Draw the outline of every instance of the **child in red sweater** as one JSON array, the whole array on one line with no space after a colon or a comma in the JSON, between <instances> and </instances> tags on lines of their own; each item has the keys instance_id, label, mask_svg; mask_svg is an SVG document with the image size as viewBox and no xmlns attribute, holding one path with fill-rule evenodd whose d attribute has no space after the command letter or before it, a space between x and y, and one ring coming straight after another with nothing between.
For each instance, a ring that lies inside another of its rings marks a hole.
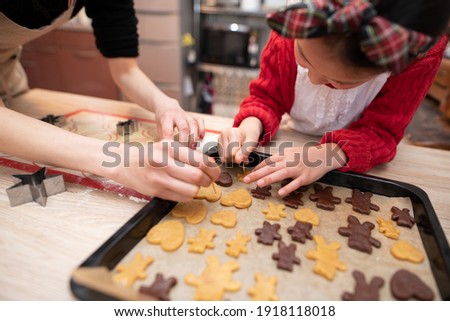
<instances>
[{"instance_id":1,"label":"child in red sweater","mask_svg":"<svg viewBox=\"0 0 450 321\"><path fill-rule=\"evenodd\" d=\"M404 131L430 87L439 67L447 42L444 32L449 20L450 6L448 0L381 0L377 1L359 0L305 0L268 15L268 24L274 30L262 54L260 77L250 83L250 96L244 99L235 118L233 127L222 132L219 138L222 160L239 163L248 161L248 155L257 145L268 143L277 131L283 114L288 113L290 127L302 133L322 136L319 145L300 148L287 148L258 165L245 179L246 184L256 181L260 187L291 177L293 181L279 190L280 196L284 196L301 186L315 181L331 170L364 172L379 164L391 161L396 153L396 147L404 135Z\"/></svg>"}]
</instances>

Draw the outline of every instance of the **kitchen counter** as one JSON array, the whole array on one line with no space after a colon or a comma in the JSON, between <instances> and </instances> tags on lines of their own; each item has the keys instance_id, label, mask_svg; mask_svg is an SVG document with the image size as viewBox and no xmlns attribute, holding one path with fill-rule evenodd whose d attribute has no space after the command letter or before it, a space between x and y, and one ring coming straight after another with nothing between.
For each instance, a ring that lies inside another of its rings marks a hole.
<instances>
[{"instance_id":1,"label":"kitchen counter","mask_svg":"<svg viewBox=\"0 0 450 321\"><path fill-rule=\"evenodd\" d=\"M46 207L42 207L33 202L11 208L5 190L12 185L11 174L18 174L17 170L6 167L0 167L0 265L0 300L71 300L75 299L70 290L69 283L72 271L142 207L145 202L132 198L73 184L67 184L67 191L48 198ZM399 145L397 157L390 163L374 168L368 174L413 184L423 189L428 195L436 212L447 239L450 239L450 200L448 196L448 186L450 182L450 151L431 149L410 145L403 142ZM49 114L61 115L82 109L119 114L148 119L153 119L153 114L131 103L37 89L33 89L13 101L11 108L33 117L39 118ZM299 146L316 138L300 135L283 126L275 137L277 141L292 141L294 145ZM231 126L233 119L207 115L203 115L207 129L219 130ZM275 142L269 150L274 151Z\"/></svg>"}]
</instances>

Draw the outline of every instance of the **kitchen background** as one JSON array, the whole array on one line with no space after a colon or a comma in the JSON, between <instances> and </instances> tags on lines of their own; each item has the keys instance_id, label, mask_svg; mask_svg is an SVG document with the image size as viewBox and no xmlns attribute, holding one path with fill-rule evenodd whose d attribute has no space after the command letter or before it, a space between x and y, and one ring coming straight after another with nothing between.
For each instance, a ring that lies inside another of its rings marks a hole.
<instances>
[{"instance_id":1,"label":"kitchen background","mask_svg":"<svg viewBox=\"0 0 450 321\"><path fill-rule=\"evenodd\" d=\"M137 13L140 48L139 64L144 72L168 95L178 100L186 110L230 117L234 116L242 99L247 95L249 82L258 76L260 54L271 32L264 19L268 12L285 5L288 0L135 0L135 9ZM96 49L89 18L83 12L59 29L24 46L22 62L28 74L30 86L114 99L126 100L111 79L105 60ZM407 135L413 143L450 150L450 46L427 98L407 131Z\"/></svg>"}]
</instances>

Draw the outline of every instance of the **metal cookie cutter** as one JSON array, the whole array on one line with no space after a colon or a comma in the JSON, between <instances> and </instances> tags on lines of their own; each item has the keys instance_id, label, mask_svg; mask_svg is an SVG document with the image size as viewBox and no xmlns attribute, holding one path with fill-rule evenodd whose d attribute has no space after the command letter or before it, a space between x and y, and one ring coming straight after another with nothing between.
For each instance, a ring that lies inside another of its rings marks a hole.
<instances>
[{"instance_id":1,"label":"metal cookie cutter","mask_svg":"<svg viewBox=\"0 0 450 321\"><path fill-rule=\"evenodd\" d=\"M50 124L53 125L59 126L60 127L65 125L66 124L66 120L64 116L62 115L57 115L49 114L41 118L40 119L40 120Z\"/></svg>"},{"instance_id":2,"label":"metal cookie cutter","mask_svg":"<svg viewBox=\"0 0 450 321\"><path fill-rule=\"evenodd\" d=\"M122 135L122 136L126 135L130 135L135 132L137 132L139 128L139 124L138 121L131 119L129 119L129 120L117 123L116 127L118 135Z\"/></svg>"},{"instance_id":3,"label":"metal cookie cutter","mask_svg":"<svg viewBox=\"0 0 450 321\"><path fill-rule=\"evenodd\" d=\"M32 174L13 175L14 185L6 190L10 203L12 207L24 204L32 201L36 202L42 206L46 205L47 197L66 191L65 183L62 175L56 175L46 176L46 168L44 167Z\"/></svg>"}]
</instances>

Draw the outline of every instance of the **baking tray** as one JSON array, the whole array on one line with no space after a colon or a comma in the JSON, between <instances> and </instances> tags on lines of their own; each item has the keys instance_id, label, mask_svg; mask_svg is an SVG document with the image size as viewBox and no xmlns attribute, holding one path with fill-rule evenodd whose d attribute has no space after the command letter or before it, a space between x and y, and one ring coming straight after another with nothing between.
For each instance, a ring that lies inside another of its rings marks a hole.
<instances>
[{"instance_id":1,"label":"baking tray","mask_svg":"<svg viewBox=\"0 0 450 321\"><path fill-rule=\"evenodd\" d=\"M423 245L428 257L431 269L441 296L442 300L450 300L450 248L428 196L424 191L416 186L398 181L361 174L332 171L321 178L318 182L331 185L358 189L389 197L408 197L411 201L417 226ZM175 207L177 203L157 198L153 198L136 214L80 265L75 271L88 267L100 267L112 271L134 246L144 238L149 230L159 222ZM70 281L70 286L73 293L79 300L114 300L121 299L107 294L100 289L89 286L73 274ZM247 167L254 167L269 155L254 152L250 158L251 162ZM210 154L215 158L218 154Z\"/></svg>"}]
</instances>

